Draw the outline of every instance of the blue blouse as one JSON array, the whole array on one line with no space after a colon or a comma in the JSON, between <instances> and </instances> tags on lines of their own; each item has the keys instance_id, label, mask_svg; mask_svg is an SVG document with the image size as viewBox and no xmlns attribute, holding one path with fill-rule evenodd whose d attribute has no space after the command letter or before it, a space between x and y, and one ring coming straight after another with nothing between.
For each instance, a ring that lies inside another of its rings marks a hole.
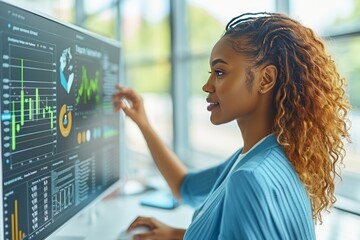
<instances>
[{"instance_id":1,"label":"blue blouse","mask_svg":"<svg viewBox=\"0 0 360 240\"><path fill-rule=\"evenodd\" d=\"M188 173L181 186L181 194L183 202L197 208L193 216L192 221L185 234L184 239L198 240L225 239L233 240L238 239L265 239L274 240L279 239L283 240L287 239L296 240L301 239L308 240L315 239L315 234L311 203L306 191L293 167L285 155L281 147L277 142L275 135L271 135L246 154L229 174L231 167L240 155L242 149L238 150L225 162L217 166L198 172Z\"/></svg>"}]
</instances>

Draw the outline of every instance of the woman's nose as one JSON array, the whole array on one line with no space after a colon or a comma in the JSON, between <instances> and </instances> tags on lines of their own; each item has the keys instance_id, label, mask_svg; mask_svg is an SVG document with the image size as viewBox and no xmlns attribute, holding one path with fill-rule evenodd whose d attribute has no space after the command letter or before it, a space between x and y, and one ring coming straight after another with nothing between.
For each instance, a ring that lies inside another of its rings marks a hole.
<instances>
[{"instance_id":1,"label":"woman's nose","mask_svg":"<svg viewBox=\"0 0 360 240\"><path fill-rule=\"evenodd\" d=\"M210 82L210 77L207 82L203 85L202 89L203 91L208 93L212 93L214 92L214 88L212 84Z\"/></svg>"}]
</instances>

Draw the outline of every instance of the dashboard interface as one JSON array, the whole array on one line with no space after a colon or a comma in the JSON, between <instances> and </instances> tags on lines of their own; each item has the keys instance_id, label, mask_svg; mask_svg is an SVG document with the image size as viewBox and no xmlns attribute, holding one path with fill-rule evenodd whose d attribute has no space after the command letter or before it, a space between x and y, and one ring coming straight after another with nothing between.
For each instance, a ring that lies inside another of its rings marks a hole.
<instances>
[{"instance_id":1,"label":"dashboard interface","mask_svg":"<svg viewBox=\"0 0 360 240\"><path fill-rule=\"evenodd\" d=\"M115 85L119 80L119 62L120 48L118 43L6 3L0 2L0 59L1 155L1 228L1 239L9 240L32 239L44 239L57 229L101 194L109 187L119 180L119 115L113 112L111 100Z\"/></svg>"}]
</instances>

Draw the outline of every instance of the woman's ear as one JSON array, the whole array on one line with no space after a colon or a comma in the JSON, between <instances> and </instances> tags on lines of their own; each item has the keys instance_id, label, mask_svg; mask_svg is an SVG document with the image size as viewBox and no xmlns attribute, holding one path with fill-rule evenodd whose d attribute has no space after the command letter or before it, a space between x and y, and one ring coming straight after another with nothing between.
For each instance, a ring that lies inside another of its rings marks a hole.
<instances>
[{"instance_id":1,"label":"woman's ear","mask_svg":"<svg viewBox=\"0 0 360 240\"><path fill-rule=\"evenodd\" d=\"M269 91L274 87L277 77L277 70L276 66L272 65L266 65L262 70L262 76L260 84L260 89L258 90L262 93L265 93Z\"/></svg>"}]
</instances>

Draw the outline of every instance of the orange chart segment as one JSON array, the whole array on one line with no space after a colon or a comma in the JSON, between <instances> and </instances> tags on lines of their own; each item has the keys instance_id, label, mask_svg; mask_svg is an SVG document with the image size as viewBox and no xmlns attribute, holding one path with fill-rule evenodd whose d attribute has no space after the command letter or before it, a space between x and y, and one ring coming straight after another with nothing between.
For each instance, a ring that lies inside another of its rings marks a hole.
<instances>
[{"instance_id":1,"label":"orange chart segment","mask_svg":"<svg viewBox=\"0 0 360 240\"><path fill-rule=\"evenodd\" d=\"M67 107L65 103L61 108L59 114L59 128L60 132L63 137L68 137L71 131L72 125L72 113L71 111L67 111Z\"/></svg>"},{"instance_id":2,"label":"orange chart segment","mask_svg":"<svg viewBox=\"0 0 360 240\"><path fill-rule=\"evenodd\" d=\"M18 204L17 200L15 200L14 205L14 212L15 213L11 214L11 236L12 236L11 240L20 240L25 238L25 233L20 230L19 231L19 226L18 221L19 223L18 210Z\"/></svg>"}]
</instances>

